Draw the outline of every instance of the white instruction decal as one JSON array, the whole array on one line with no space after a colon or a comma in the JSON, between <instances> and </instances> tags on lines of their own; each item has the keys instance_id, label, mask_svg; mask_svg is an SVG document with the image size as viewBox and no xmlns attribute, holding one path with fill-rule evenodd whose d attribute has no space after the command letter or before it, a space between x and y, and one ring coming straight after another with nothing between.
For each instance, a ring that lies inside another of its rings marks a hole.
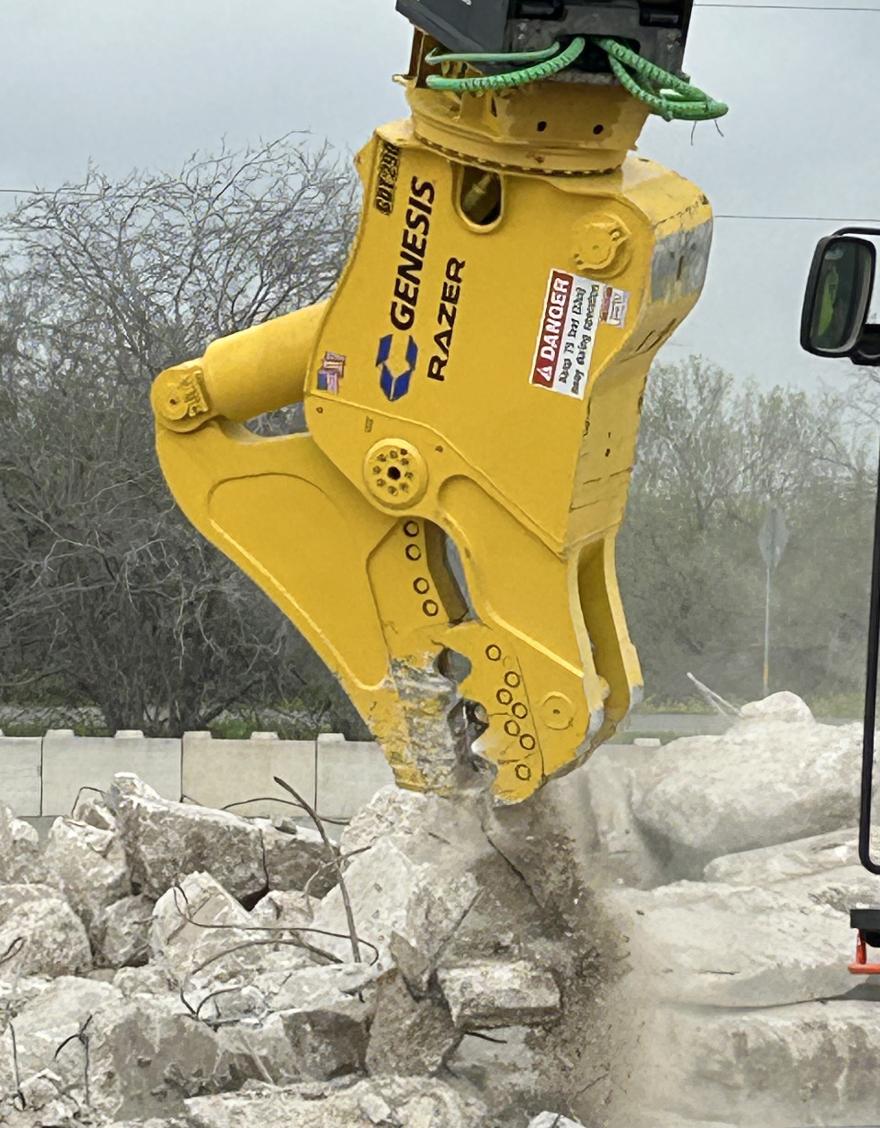
<instances>
[{"instance_id":1,"label":"white instruction decal","mask_svg":"<svg viewBox=\"0 0 880 1128\"><path fill-rule=\"evenodd\" d=\"M607 287L603 302L601 320L614 327L624 327L628 310L629 292L611 287Z\"/></svg>"},{"instance_id":2,"label":"white instruction decal","mask_svg":"<svg viewBox=\"0 0 880 1128\"><path fill-rule=\"evenodd\" d=\"M552 270L550 276L532 368L531 383L579 399L584 399L597 328L600 323L607 286L603 283L577 276L561 270Z\"/></svg>"}]
</instances>

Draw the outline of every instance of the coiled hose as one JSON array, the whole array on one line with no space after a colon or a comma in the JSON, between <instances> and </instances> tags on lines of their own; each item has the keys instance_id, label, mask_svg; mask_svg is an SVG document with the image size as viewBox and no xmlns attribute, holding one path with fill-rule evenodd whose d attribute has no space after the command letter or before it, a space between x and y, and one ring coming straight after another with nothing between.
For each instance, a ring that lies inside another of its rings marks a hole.
<instances>
[{"instance_id":1,"label":"coiled hose","mask_svg":"<svg viewBox=\"0 0 880 1128\"><path fill-rule=\"evenodd\" d=\"M728 112L728 106L714 99L690 83L689 79L678 76L647 60L614 38L597 36L589 38L607 54L610 68L618 82L632 95L666 120L684 120L699 121L719 118ZM428 88L461 93L495 91L519 87L550 78L573 64L584 52L588 41L579 35L563 50L558 43L543 51L502 54L442 54L435 51L429 54L426 61L434 66L455 63L529 64L500 74L456 77L432 75L427 78Z\"/></svg>"}]
</instances>

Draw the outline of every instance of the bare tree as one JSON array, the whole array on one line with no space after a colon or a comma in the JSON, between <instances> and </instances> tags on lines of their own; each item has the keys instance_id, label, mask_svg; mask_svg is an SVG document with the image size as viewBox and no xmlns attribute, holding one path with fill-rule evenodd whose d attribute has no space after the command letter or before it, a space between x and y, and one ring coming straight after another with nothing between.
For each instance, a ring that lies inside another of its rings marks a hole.
<instances>
[{"instance_id":1,"label":"bare tree","mask_svg":"<svg viewBox=\"0 0 880 1128\"><path fill-rule=\"evenodd\" d=\"M619 548L621 582L632 632L643 662L648 694L677 701L692 693L685 672L692 670L727 696L749 699L761 692L765 572L757 540L769 503L783 507L791 536L774 584L773 668L781 684L806 695L841 694L859 689L864 655L864 624L873 476L859 438L844 420L844 401L839 395L808 395L785 386L764 390L739 381L699 356L679 365L656 365L649 378L631 498Z\"/></svg>"},{"instance_id":2,"label":"bare tree","mask_svg":"<svg viewBox=\"0 0 880 1128\"><path fill-rule=\"evenodd\" d=\"M289 701L305 691L339 707L342 696L301 638L239 571L198 536L177 512L156 466L148 392L154 375L169 364L201 353L210 340L316 300L331 291L347 252L354 226L355 178L327 148L313 150L300 140L286 138L247 152L192 157L175 176L135 173L115 183L93 168L83 183L26 199L1 224L5 253L0 280L0 682L7 697L47 682L101 707L109 728L136 727L157 733L204 727L228 708Z\"/></svg>"}]
</instances>

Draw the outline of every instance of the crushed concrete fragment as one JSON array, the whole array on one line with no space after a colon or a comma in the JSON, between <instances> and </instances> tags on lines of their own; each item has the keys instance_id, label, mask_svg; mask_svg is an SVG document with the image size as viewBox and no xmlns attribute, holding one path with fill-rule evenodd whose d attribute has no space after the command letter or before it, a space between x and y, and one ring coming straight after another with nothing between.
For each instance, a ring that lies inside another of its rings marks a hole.
<instances>
[{"instance_id":1,"label":"crushed concrete fragment","mask_svg":"<svg viewBox=\"0 0 880 1128\"><path fill-rule=\"evenodd\" d=\"M48 976L23 976L7 980L0 979L0 1016L7 1018L13 1018L22 1011L27 1004L42 993L53 981Z\"/></svg>"},{"instance_id":2,"label":"crushed concrete fragment","mask_svg":"<svg viewBox=\"0 0 880 1128\"><path fill-rule=\"evenodd\" d=\"M566 1117L561 1114L548 1111L544 1111L532 1119L529 1123L528 1128L584 1128L580 1121L576 1121Z\"/></svg>"},{"instance_id":3,"label":"crushed concrete fragment","mask_svg":"<svg viewBox=\"0 0 880 1128\"><path fill-rule=\"evenodd\" d=\"M59 1048L70 1039L74 1039L95 1012L105 1005L121 1002L121 994L111 985L73 976L61 976L49 984L40 995L32 999L20 1012L14 1021L19 1076L26 1078L45 1070L54 1070L69 1085L82 1083L83 1058L81 1044L72 1041L59 1053ZM4 1053L0 1058L0 1089L11 1091L14 1087L13 1063Z\"/></svg>"},{"instance_id":4,"label":"crushed concrete fragment","mask_svg":"<svg viewBox=\"0 0 880 1128\"><path fill-rule=\"evenodd\" d=\"M326 966L310 966L289 970L283 975L264 970L253 979L253 986L259 993L264 1004L280 1022L296 1064L295 1077L317 1080L325 1079L362 1069L366 1050L368 1027L373 1014L375 993L373 988L374 972L365 964L341 964Z\"/></svg>"},{"instance_id":5,"label":"crushed concrete fragment","mask_svg":"<svg viewBox=\"0 0 880 1128\"><path fill-rule=\"evenodd\" d=\"M468 965L440 969L438 980L457 1028L471 1030L518 1025L541 1025L559 1018L561 1002L559 988L550 972L525 961L510 962L478 961Z\"/></svg>"},{"instance_id":6,"label":"crushed concrete fragment","mask_svg":"<svg viewBox=\"0 0 880 1128\"><path fill-rule=\"evenodd\" d=\"M33 1076L22 1079L13 1098L4 1101L0 1098L0 1122L10 1128L73 1128L83 1123L83 1110L78 1101L64 1092L64 1083L56 1072L45 1070Z\"/></svg>"},{"instance_id":7,"label":"crushed concrete fragment","mask_svg":"<svg viewBox=\"0 0 880 1128\"><path fill-rule=\"evenodd\" d=\"M318 899L298 890L284 891L272 890L256 904L251 911L252 924L273 927L285 927L294 930L306 930L313 922L315 911L320 903ZM304 939L320 942L320 938L314 934L310 937L307 931L302 933Z\"/></svg>"},{"instance_id":8,"label":"crushed concrete fragment","mask_svg":"<svg viewBox=\"0 0 880 1128\"><path fill-rule=\"evenodd\" d=\"M318 831L307 827L296 827L294 831L283 832L262 820L257 820L262 835L268 886L270 890L285 891L297 890L304 891L316 898L322 898L337 882L333 849L327 847Z\"/></svg>"},{"instance_id":9,"label":"crushed concrete fragment","mask_svg":"<svg viewBox=\"0 0 880 1128\"><path fill-rule=\"evenodd\" d=\"M740 885L764 886L819 873L858 863L858 827L852 827L776 845L719 857L706 865L703 876L706 881Z\"/></svg>"},{"instance_id":10,"label":"crushed concrete fragment","mask_svg":"<svg viewBox=\"0 0 880 1128\"><path fill-rule=\"evenodd\" d=\"M418 955L424 968L430 968L477 898L479 887L468 867L468 856L450 857L435 844L434 858L414 857L408 852L405 835L379 839L370 850L352 859L345 870L345 881L351 901L358 935L365 943L363 956L372 959L378 950L378 966L384 970L394 963L389 947L394 933ZM315 916L315 927L341 934L342 938L320 937L320 946L338 958L344 958L351 951L347 920L341 890L337 887L324 898Z\"/></svg>"},{"instance_id":11,"label":"crushed concrete fragment","mask_svg":"<svg viewBox=\"0 0 880 1128\"><path fill-rule=\"evenodd\" d=\"M83 793L75 804L72 816L73 820L104 830L114 831L117 829L114 815L103 796L89 793Z\"/></svg>"},{"instance_id":12,"label":"crushed concrete fragment","mask_svg":"<svg viewBox=\"0 0 880 1128\"><path fill-rule=\"evenodd\" d=\"M273 1010L306 1009L327 1005L331 1006L345 999L362 998L376 981L376 971L366 963L341 963L322 966L310 965L288 968L282 976L273 971L264 971L256 975L253 981L265 994Z\"/></svg>"},{"instance_id":13,"label":"crushed concrete fragment","mask_svg":"<svg viewBox=\"0 0 880 1128\"><path fill-rule=\"evenodd\" d=\"M439 1079L409 1078L372 1078L351 1084L322 1086L318 1084L280 1088L266 1086L238 1093L192 1099L186 1102L191 1128L291 1128L374 1128L378 1123L384 1128L475 1128L489 1124L488 1111L478 1098L463 1095Z\"/></svg>"},{"instance_id":14,"label":"crushed concrete fragment","mask_svg":"<svg viewBox=\"0 0 880 1128\"><path fill-rule=\"evenodd\" d=\"M133 884L142 892L157 898L163 895L179 876L208 870L216 880L236 898L242 899L263 891L268 885L260 829L252 823L227 812L166 800L134 776L121 772L115 779L107 799L117 819L120 837L128 860Z\"/></svg>"},{"instance_id":15,"label":"crushed concrete fragment","mask_svg":"<svg viewBox=\"0 0 880 1128\"><path fill-rule=\"evenodd\" d=\"M45 976L73 975L88 970L92 964L91 950L85 927L58 890L46 885L29 885L0 885L0 958L0 981L13 981L20 976Z\"/></svg>"},{"instance_id":16,"label":"crushed concrete fragment","mask_svg":"<svg viewBox=\"0 0 880 1128\"><path fill-rule=\"evenodd\" d=\"M804 896L790 895L782 890L682 882L650 891L611 890L603 898L629 940L631 965L647 977L652 998L708 1006L748 1007L775 1006L842 995L853 986L844 957L847 928L839 913Z\"/></svg>"},{"instance_id":17,"label":"crushed concrete fragment","mask_svg":"<svg viewBox=\"0 0 880 1128\"><path fill-rule=\"evenodd\" d=\"M151 952L181 988L225 981L257 968L260 962L260 943L274 938L272 933L255 929L248 913L209 873L193 873L184 878L180 885L168 890L155 904L150 934Z\"/></svg>"},{"instance_id":18,"label":"crushed concrete fragment","mask_svg":"<svg viewBox=\"0 0 880 1128\"><path fill-rule=\"evenodd\" d=\"M123 967L116 972L112 981L126 999L139 995L162 995L179 990L176 983L160 963L151 963L146 965L134 967Z\"/></svg>"},{"instance_id":19,"label":"crushed concrete fragment","mask_svg":"<svg viewBox=\"0 0 880 1128\"><path fill-rule=\"evenodd\" d=\"M106 906L131 894L131 883L125 854L114 832L64 818L57 818L50 830L44 856L47 883L57 884L88 929Z\"/></svg>"},{"instance_id":20,"label":"crushed concrete fragment","mask_svg":"<svg viewBox=\"0 0 880 1128\"><path fill-rule=\"evenodd\" d=\"M379 839L393 834L412 833L421 829L430 804L430 797L422 792L400 790L393 783L380 789L368 804L356 814L342 833L339 844L343 856L354 855L374 845Z\"/></svg>"},{"instance_id":21,"label":"crushed concrete fragment","mask_svg":"<svg viewBox=\"0 0 880 1128\"><path fill-rule=\"evenodd\" d=\"M711 859L851 826L858 809L861 727L821 725L811 719L785 720L746 717L736 722L725 735L683 738L653 751L651 769L641 775L632 808L640 825L674 855L682 876L697 876Z\"/></svg>"},{"instance_id":22,"label":"crushed concrete fragment","mask_svg":"<svg viewBox=\"0 0 880 1128\"><path fill-rule=\"evenodd\" d=\"M363 1070L366 1056L370 1010L369 1005L352 998L341 998L333 1003L280 1011L278 1015L302 1076L311 1080L328 1080Z\"/></svg>"},{"instance_id":23,"label":"crushed concrete fragment","mask_svg":"<svg viewBox=\"0 0 880 1128\"><path fill-rule=\"evenodd\" d=\"M223 1051L216 1036L205 1024L195 1021L179 1000L170 996L157 999L137 996L128 1001L101 1008L94 1014L89 1029L89 1052L92 1098L95 1110L108 1117L136 1119L176 1111L184 1097L221 1090L241 1080L224 1073Z\"/></svg>"},{"instance_id":24,"label":"crushed concrete fragment","mask_svg":"<svg viewBox=\"0 0 880 1128\"><path fill-rule=\"evenodd\" d=\"M20 883L42 881L42 868L39 861L39 839L36 830L27 823L15 817L13 811L7 806L0 804L0 883Z\"/></svg>"},{"instance_id":25,"label":"crushed concrete fragment","mask_svg":"<svg viewBox=\"0 0 880 1128\"><path fill-rule=\"evenodd\" d=\"M447 1062L454 1076L463 1078L484 1096L495 1090L509 1096L516 1107L523 1108L526 1100L540 1091L541 1077L546 1071L546 1061L539 1049L532 1045L534 1030L528 1026L493 1028L490 1037L465 1032L460 1043Z\"/></svg>"},{"instance_id":26,"label":"crushed concrete fragment","mask_svg":"<svg viewBox=\"0 0 880 1128\"><path fill-rule=\"evenodd\" d=\"M378 984L375 1012L371 1027L365 1065L371 1074L388 1075L433 1075L440 1071L460 1041L462 1036L453 1023L447 1006L442 1000L413 998L402 975L396 970L385 974Z\"/></svg>"},{"instance_id":27,"label":"crushed concrete fragment","mask_svg":"<svg viewBox=\"0 0 880 1128\"><path fill-rule=\"evenodd\" d=\"M880 1008L876 1002L844 999L754 1010L658 1009L646 1033L643 1067L639 1079L643 1099L688 1117L730 1120L747 1128L786 1128L793 1124L870 1124L877 1121L876 1071L880 1068Z\"/></svg>"},{"instance_id":28,"label":"crushed concrete fragment","mask_svg":"<svg viewBox=\"0 0 880 1128\"><path fill-rule=\"evenodd\" d=\"M664 859L659 856L644 828L639 824L632 810L633 797L638 788L638 782L652 763L653 750L607 746L594 753L582 770L561 779L560 784L586 792L581 801L588 800L596 830L597 839L590 861L589 879L594 883L622 882L628 886L639 888L650 888L667 880ZM570 821L582 817L578 810L566 812Z\"/></svg>"},{"instance_id":29,"label":"crushed concrete fragment","mask_svg":"<svg viewBox=\"0 0 880 1128\"><path fill-rule=\"evenodd\" d=\"M116 969L128 966L139 966L147 963L150 953L150 934L155 900L142 894L124 898L104 908L92 926L92 938L97 961L104 966Z\"/></svg>"},{"instance_id":30,"label":"crushed concrete fragment","mask_svg":"<svg viewBox=\"0 0 880 1128\"><path fill-rule=\"evenodd\" d=\"M21 1081L19 1090L24 1107L38 1112L44 1110L61 1096L64 1084L62 1078L56 1073L47 1069Z\"/></svg>"},{"instance_id":31,"label":"crushed concrete fragment","mask_svg":"<svg viewBox=\"0 0 880 1128\"><path fill-rule=\"evenodd\" d=\"M301 1081L303 1076L295 1050L288 1037L281 1017L276 1014L270 1014L259 1022L222 1025L215 1033L223 1054L224 1072L249 1081L263 1082L269 1080L276 1085L283 1085Z\"/></svg>"},{"instance_id":32,"label":"crushed concrete fragment","mask_svg":"<svg viewBox=\"0 0 880 1128\"><path fill-rule=\"evenodd\" d=\"M812 712L807 704L795 694L788 691L780 691L765 698L745 704L740 710L740 717L746 721L800 723L815 723Z\"/></svg>"}]
</instances>

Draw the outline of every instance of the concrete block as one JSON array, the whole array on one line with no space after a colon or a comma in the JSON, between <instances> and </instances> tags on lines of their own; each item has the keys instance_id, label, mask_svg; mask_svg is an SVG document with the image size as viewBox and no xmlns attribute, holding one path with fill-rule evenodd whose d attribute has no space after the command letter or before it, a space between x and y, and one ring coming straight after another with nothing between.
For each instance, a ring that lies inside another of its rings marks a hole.
<instances>
[{"instance_id":1,"label":"concrete block","mask_svg":"<svg viewBox=\"0 0 880 1128\"><path fill-rule=\"evenodd\" d=\"M235 803L234 813L245 816L298 815L285 801L291 799L274 781L275 776L284 779L311 804L315 796L315 741L281 741L275 733L255 733L250 740L213 739L209 732L188 732L183 737L182 791L186 797L206 806L223 808ZM250 799L259 799L259 802L243 803Z\"/></svg>"},{"instance_id":2,"label":"concrete block","mask_svg":"<svg viewBox=\"0 0 880 1128\"><path fill-rule=\"evenodd\" d=\"M317 808L320 814L333 818L351 818L357 811L371 800L378 790L394 782L393 774L378 744L365 742L349 742L340 734L321 734L317 740Z\"/></svg>"},{"instance_id":3,"label":"concrete block","mask_svg":"<svg viewBox=\"0 0 880 1128\"><path fill-rule=\"evenodd\" d=\"M116 772L133 772L167 799L178 800L181 793L181 743L179 739L145 738L140 732L129 731L114 738L76 737L72 730L49 730L43 740L43 785L41 814L45 816L70 815L79 789L85 786L107 790Z\"/></svg>"},{"instance_id":4,"label":"concrete block","mask_svg":"<svg viewBox=\"0 0 880 1128\"><path fill-rule=\"evenodd\" d=\"M0 732L0 802L10 807L17 817L38 816L41 812L41 776L42 740L38 737L5 737Z\"/></svg>"}]
</instances>

